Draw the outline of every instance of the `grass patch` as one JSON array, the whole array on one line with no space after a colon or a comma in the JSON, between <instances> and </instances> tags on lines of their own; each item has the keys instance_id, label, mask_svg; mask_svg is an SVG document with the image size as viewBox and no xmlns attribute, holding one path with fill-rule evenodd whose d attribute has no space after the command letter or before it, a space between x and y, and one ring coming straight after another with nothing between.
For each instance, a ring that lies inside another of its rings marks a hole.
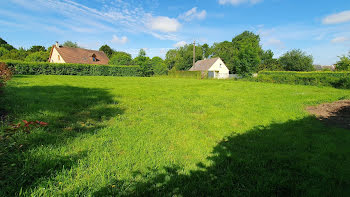
<instances>
[{"instance_id":1,"label":"grass patch","mask_svg":"<svg viewBox=\"0 0 350 197\"><path fill-rule=\"evenodd\" d=\"M10 121L16 123L24 119L48 122L49 126L35 129L29 134L17 134L10 139L2 139L1 153L1 196L20 195L50 196L55 195L104 196L108 195L161 196L181 195L185 196L202 195L219 196L223 195L246 196L258 195L269 196L341 196L350 193L350 135L349 130L325 126L305 111L306 106L343 99L350 98L350 91L323 87L300 86L234 81L204 80L164 78L129 78L74 76L27 76L12 78L5 90L5 97L1 101L9 113Z\"/></svg>"}]
</instances>

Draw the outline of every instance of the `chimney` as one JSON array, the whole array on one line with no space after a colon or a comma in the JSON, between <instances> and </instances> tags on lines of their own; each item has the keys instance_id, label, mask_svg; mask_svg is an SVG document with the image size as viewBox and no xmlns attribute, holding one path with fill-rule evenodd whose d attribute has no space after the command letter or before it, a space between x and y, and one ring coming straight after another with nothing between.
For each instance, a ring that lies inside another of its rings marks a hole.
<instances>
[{"instance_id":1,"label":"chimney","mask_svg":"<svg viewBox=\"0 0 350 197\"><path fill-rule=\"evenodd\" d=\"M59 48L59 44L57 40L56 43L56 47Z\"/></svg>"}]
</instances>

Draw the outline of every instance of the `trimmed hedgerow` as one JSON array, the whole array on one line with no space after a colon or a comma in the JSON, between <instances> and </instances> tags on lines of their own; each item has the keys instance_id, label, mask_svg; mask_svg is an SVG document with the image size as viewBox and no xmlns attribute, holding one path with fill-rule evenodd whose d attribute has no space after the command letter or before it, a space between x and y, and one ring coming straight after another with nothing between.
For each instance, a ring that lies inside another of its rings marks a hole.
<instances>
[{"instance_id":1,"label":"trimmed hedgerow","mask_svg":"<svg viewBox=\"0 0 350 197\"><path fill-rule=\"evenodd\" d=\"M181 71L171 70L168 72L168 76L170 77L177 78L189 78L202 79L207 77L207 72L197 71Z\"/></svg>"},{"instance_id":2,"label":"trimmed hedgerow","mask_svg":"<svg viewBox=\"0 0 350 197\"><path fill-rule=\"evenodd\" d=\"M103 65L79 64L63 64L44 62L34 62L12 61L4 61L10 69L11 68L14 72L14 74L21 75L70 75L103 76L140 76L140 70L139 66L125 66Z\"/></svg>"},{"instance_id":3,"label":"trimmed hedgerow","mask_svg":"<svg viewBox=\"0 0 350 197\"><path fill-rule=\"evenodd\" d=\"M265 82L292 84L306 85L325 86L329 86L337 88L350 89L350 72L300 72L280 71L263 71L259 73L256 81Z\"/></svg>"}]
</instances>

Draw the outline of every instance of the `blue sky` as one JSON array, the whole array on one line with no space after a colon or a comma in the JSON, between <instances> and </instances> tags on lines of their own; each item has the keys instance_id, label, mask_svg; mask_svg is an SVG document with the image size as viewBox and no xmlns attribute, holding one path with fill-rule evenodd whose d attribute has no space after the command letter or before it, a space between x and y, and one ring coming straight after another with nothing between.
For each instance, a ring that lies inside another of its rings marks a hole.
<instances>
[{"instance_id":1,"label":"blue sky","mask_svg":"<svg viewBox=\"0 0 350 197\"><path fill-rule=\"evenodd\" d=\"M56 41L63 42L67 40L73 41L86 48L97 49L103 44L107 44L117 50L128 52L135 56L140 48L145 48L148 55L164 57L167 50L195 41L202 43L210 44L230 39L246 30L253 31L261 36L261 43L264 49L272 49L277 57L289 50L299 48L314 56L315 63L325 65L333 64L338 60L338 56L346 54L350 51L350 0L210 0L112 0L2 0L0 11L0 36L16 47L22 46L28 48L33 45L43 45L47 47L51 45Z\"/></svg>"}]
</instances>

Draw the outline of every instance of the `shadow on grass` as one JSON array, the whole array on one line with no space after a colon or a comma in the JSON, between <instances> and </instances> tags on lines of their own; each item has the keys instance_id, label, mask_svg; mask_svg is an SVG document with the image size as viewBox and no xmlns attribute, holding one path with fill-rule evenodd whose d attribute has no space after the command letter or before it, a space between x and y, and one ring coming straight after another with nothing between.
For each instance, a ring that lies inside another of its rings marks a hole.
<instances>
[{"instance_id":1,"label":"shadow on grass","mask_svg":"<svg viewBox=\"0 0 350 197\"><path fill-rule=\"evenodd\" d=\"M294 120L280 124L272 124L267 127L256 127L243 134L235 134L223 140L214 148L211 156L207 158L212 164L207 166L201 163L197 164L198 168L186 174L182 173L183 168L176 166L169 166L160 171L150 170L147 175L135 172L135 180L145 180L135 183L118 180L96 192L94 196L118 195L125 196L345 196L350 193L350 134L348 130L324 127L315 117L309 117L299 120ZM114 189L111 185L115 185Z\"/></svg>"},{"instance_id":2,"label":"shadow on grass","mask_svg":"<svg viewBox=\"0 0 350 197\"><path fill-rule=\"evenodd\" d=\"M107 126L112 117L123 113L123 110L117 107L118 103L110 93L103 89L96 89L65 86L40 86L14 87L8 86L6 89L6 98L4 99L9 121L13 123L17 123L24 119L30 121L43 121L48 123L48 127L35 129L29 134L19 133L8 139L0 139L0 162L1 168L0 177L1 189L0 194L5 196L17 194L21 188L24 191L33 187L42 180L51 176L65 169L70 168L76 164L78 160L84 158L88 153L84 151L75 154L64 156L42 151L35 152L36 148L49 146L53 148L57 148L67 143L69 139L83 135L90 135L95 133L100 129Z\"/></svg>"}]
</instances>

